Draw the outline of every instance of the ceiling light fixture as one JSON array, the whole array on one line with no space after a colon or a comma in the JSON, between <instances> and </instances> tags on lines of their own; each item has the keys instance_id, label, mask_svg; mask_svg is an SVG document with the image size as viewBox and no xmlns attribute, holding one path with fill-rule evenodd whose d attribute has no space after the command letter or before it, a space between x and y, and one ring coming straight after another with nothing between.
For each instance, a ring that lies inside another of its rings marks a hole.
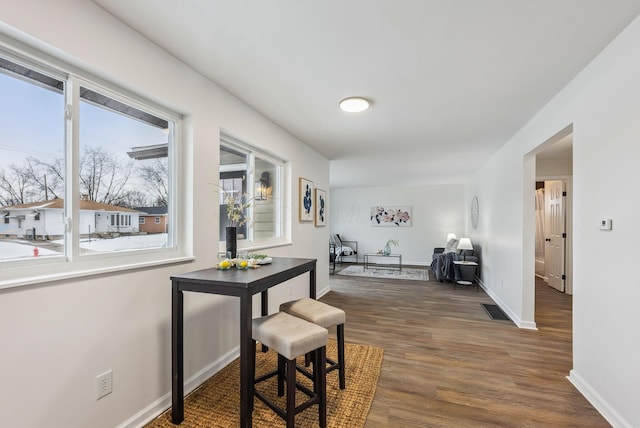
<instances>
[{"instance_id":1,"label":"ceiling light fixture","mask_svg":"<svg viewBox=\"0 0 640 428\"><path fill-rule=\"evenodd\" d=\"M353 113L361 112L366 110L369 108L370 104L368 100L364 98L360 97L350 97L340 101L339 106L342 111Z\"/></svg>"}]
</instances>

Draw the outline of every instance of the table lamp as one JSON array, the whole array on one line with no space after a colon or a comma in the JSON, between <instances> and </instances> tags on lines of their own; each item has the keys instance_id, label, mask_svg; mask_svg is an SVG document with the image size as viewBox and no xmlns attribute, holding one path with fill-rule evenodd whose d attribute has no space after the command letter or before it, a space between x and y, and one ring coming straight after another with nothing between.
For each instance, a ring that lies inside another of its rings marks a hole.
<instances>
[{"instance_id":1,"label":"table lamp","mask_svg":"<svg viewBox=\"0 0 640 428\"><path fill-rule=\"evenodd\" d=\"M473 250L473 247L471 243L470 238L461 238L456 249L461 250L464 252L464 250ZM466 263L466 253L464 253L464 260Z\"/></svg>"}]
</instances>

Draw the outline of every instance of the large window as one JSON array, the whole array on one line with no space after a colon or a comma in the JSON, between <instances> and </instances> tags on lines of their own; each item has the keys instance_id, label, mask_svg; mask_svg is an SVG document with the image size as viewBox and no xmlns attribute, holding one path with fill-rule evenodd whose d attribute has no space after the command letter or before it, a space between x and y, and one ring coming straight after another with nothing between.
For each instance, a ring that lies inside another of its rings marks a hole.
<instances>
[{"instance_id":1,"label":"large window","mask_svg":"<svg viewBox=\"0 0 640 428\"><path fill-rule=\"evenodd\" d=\"M168 212L167 224L172 224L174 154L179 117L116 88L95 84L87 77L40 65L34 59L21 57L0 50L0 192L0 214L5 219L0 224L0 264L29 263L51 261L71 262L106 254L175 248L177 241L174 228L162 233L142 233L139 228L147 211L161 207Z\"/></svg>"},{"instance_id":2,"label":"large window","mask_svg":"<svg viewBox=\"0 0 640 428\"><path fill-rule=\"evenodd\" d=\"M226 203L230 200L227 196L232 195L236 206L244 203L249 205L244 214L248 218L247 222L238 228L237 233L240 247L246 246L265 244L277 242L283 237L283 222L282 215L283 209L282 186L283 162L265 153L254 147L224 134L221 139L220 154L220 239L224 242L226 235L226 228L229 224Z\"/></svg>"}]
</instances>

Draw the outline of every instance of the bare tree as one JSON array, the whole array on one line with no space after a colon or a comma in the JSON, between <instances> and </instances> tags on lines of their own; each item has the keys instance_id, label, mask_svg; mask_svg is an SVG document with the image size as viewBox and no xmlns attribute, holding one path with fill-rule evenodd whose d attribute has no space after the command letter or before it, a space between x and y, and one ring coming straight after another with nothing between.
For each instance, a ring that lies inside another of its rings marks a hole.
<instances>
[{"instance_id":1,"label":"bare tree","mask_svg":"<svg viewBox=\"0 0 640 428\"><path fill-rule=\"evenodd\" d=\"M51 161L47 161L33 157L27 157L26 163L31 175L31 178L41 190L41 194L38 200L49 200L63 197L64 193L64 179L63 175L64 169L64 160L58 158Z\"/></svg>"},{"instance_id":2,"label":"bare tree","mask_svg":"<svg viewBox=\"0 0 640 428\"><path fill-rule=\"evenodd\" d=\"M155 206L168 206L168 162L167 158L155 158L151 164L140 167L138 171L141 178L145 181L148 186L149 197L155 200Z\"/></svg>"},{"instance_id":3,"label":"bare tree","mask_svg":"<svg viewBox=\"0 0 640 428\"><path fill-rule=\"evenodd\" d=\"M37 193L37 187L33 181L28 167L11 164L8 168L8 172L0 171L0 204L7 206L22 204L32 202L34 194Z\"/></svg>"},{"instance_id":4,"label":"bare tree","mask_svg":"<svg viewBox=\"0 0 640 428\"><path fill-rule=\"evenodd\" d=\"M114 154L107 152L103 147L93 147L85 146L80 161L80 179L81 193L87 195L88 200L99 202L107 204L118 205L124 202L126 191L126 186L129 179L134 162L121 162Z\"/></svg>"},{"instance_id":5,"label":"bare tree","mask_svg":"<svg viewBox=\"0 0 640 428\"><path fill-rule=\"evenodd\" d=\"M133 170L133 161L126 162L101 147L89 147L85 146L80 159L80 192L89 200L114 205L134 207L154 204L166 205L168 198L167 184L168 180L168 169L166 160L156 162L138 170L141 180L149 186L150 191L131 190L130 178ZM64 183L65 171L63 159L42 159L28 156L21 167L11 163L6 170L0 170L0 205L7 206L47 200L64 197Z\"/></svg>"},{"instance_id":6,"label":"bare tree","mask_svg":"<svg viewBox=\"0 0 640 428\"><path fill-rule=\"evenodd\" d=\"M147 194L136 190L137 191L129 191L124 194L122 201L122 206L129 208L135 208L149 206L150 204Z\"/></svg>"}]
</instances>

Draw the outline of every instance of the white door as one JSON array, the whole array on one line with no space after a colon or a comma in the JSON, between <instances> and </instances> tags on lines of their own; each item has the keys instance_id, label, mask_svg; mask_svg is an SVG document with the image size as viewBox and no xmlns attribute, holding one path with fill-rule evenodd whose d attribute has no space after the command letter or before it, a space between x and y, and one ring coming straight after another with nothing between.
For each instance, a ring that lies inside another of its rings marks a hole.
<instances>
[{"instance_id":1,"label":"white door","mask_svg":"<svg viewBox=\"0 0 640 428\"><path fill-rule=\"evenodd\" d=\"M545 268L548 285L562 292L565 292L565 281L564 277L565 263L565 219L564 196L564 183L560 180L545 181L545 211L546 233L545 258Z\"/></svg>"}]
</instances>

